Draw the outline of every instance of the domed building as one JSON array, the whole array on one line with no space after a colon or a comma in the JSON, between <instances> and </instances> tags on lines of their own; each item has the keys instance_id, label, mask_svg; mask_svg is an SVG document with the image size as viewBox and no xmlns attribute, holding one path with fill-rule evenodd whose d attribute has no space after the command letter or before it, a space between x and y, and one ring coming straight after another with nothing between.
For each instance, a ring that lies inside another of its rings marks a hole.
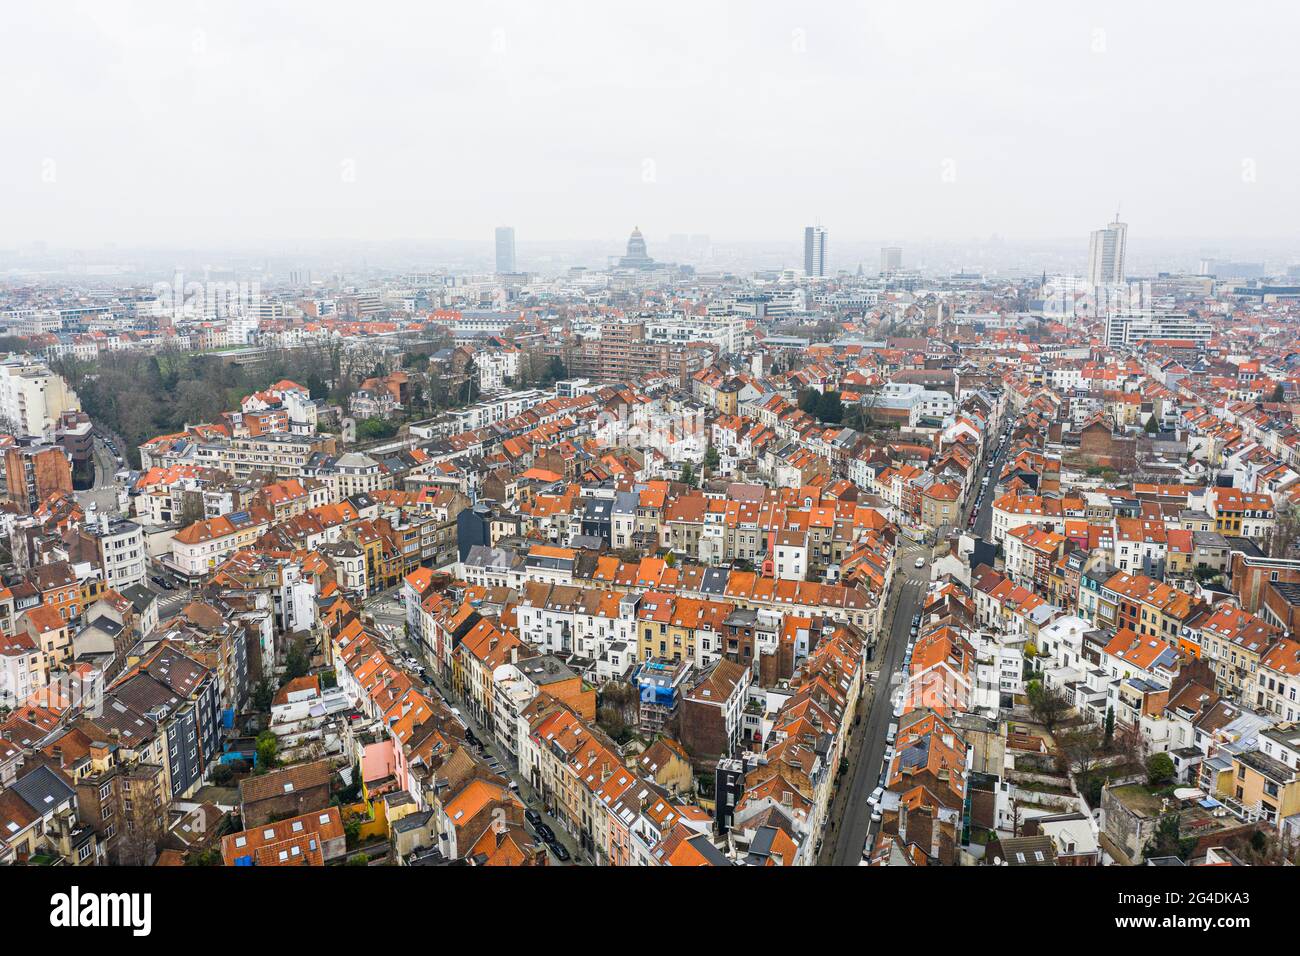
<instances>
[{"instance_id":1,"label":"domed building","mask_svg":"<svg viewBox=\"0 0 1300 956\"><path fill-rule=\"evenodd\" d=\"M618 264L620 268L643 269L653 268L656 264L654 260L648 256L645 241L638 227L634 227L627 243L625 256L621 257Z\"/></svg>"}]
</instances>

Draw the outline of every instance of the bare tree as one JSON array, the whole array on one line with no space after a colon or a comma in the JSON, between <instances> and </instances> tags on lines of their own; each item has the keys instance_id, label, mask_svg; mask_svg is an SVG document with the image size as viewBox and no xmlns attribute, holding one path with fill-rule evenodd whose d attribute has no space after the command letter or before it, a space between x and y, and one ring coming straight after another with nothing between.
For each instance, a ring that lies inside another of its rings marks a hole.
<instances>
[{"instance_id":1,"label":"bare tree","mask_svg":"<svg viewBox=\"0 0 1300 956\"><path fill-rule=\"evenodd\" d=\"M1294 554L1300 541L1300 510L1293 509L1278 512L1276 519L1276 523L1270 536L1268 549L1270 557L1288 558Z\"/></svg>"},{"instance_id":2,"label":"bare tree","mask_svg":"<svg viewBox=\"0 0 1300 956\"><path fill-rule=\"evenodd\" d=\"M1073 707L1058 690L1046 686L1040 681L1035 680L1030 682L1027 688L1027 695L1030 708L1035 717L1051 734Z\"/></svg>"},{"instance_id":3,"label":"bare tree","mask_svg":"<svg viewBox=\"0 0 1300 956\"><path fill-rule=\"evenodd\" d=\"M125 813L115 848L116 861L117 865L132 866L152 866L157 857L159 844L164 834L160 812L146 811L142 809L127 815Z\"/></svg>"},{"instance_id":4,"label":"bare tree","mask_svg":"<svg viewBox=\"0 0 1300 956\"><path fill-rule=\"evenodd\" d=\"M1105 752L1104 743L1100 730L1094 727L1084 727L1064 732L1056 737L1058 763L1062 769L1073 777L1080 790L1086 792L1091 781L1092 776L1100 765Z\"/></svg>"}]
</instances>

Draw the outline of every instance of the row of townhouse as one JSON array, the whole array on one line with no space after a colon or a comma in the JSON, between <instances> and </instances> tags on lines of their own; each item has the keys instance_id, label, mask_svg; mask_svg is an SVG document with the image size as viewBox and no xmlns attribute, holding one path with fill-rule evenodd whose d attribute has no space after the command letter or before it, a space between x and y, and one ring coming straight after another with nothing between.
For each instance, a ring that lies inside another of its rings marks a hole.
<instances>
[{"instance_id":1,"label":"row of townhouse","mask_svg":"<svg viewBox=\"0 0 1300 956\"><path fill-rule=\"evenodd\" d=\"M386 652L382 639L365 625L345 597L338 595L330 604L325 617L330 630L328 649L340 688L363 716L365 725L352 734L357 764L374 769L364 782L368 799L386 801L390 825L410 817L393 831L399 863L431 851L446 859L465 859L477 865L546 865L546 849L524 826L524 806L505 778L493 773L466 742L466 726L440 697L432 696ZM472 691L482 687L482 677L468 660L459 670L461 690ZM475 699L475 709L483 709L483 699Z\"/></svg>"}]
</instances>

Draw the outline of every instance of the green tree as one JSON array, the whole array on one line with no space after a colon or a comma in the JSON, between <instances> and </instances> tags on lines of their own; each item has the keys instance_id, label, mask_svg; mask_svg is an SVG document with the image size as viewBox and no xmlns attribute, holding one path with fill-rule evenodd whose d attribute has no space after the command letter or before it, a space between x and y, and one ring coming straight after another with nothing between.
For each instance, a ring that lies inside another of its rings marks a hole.
<instances>
[{"instance_id":1,"label":"green tree","mask_svg":"<svg viewBox=\"0 0 1300 956\"><path fill-rule=\"evenodd\" d=\"M720 457L716 448L711 443L706 449L703 463L709 474L714 473L719 465Z\"/></svg>"},{"instance_id":2,"label":"green tree","mask_svg":"<svg viewBox=\"0 0 1300 956\"><path fill-rule=\"evenodd\" d=\"M256 755L258 767L263 770L269 770L275 768L278 763L278 738L272 731L266 730L259 734L256 740Z\"/></svg>"},{"instance_id":3,"label":"green tree","mask_svg":"<svg viewBox=\"0 0 1300 956\"><path fill-rule=\"evenodd\" d=\"M1105 746L1109 747L1114 739L1115 723L1115 715L1112 707L1108 707L1106 714L1104 726L1104 742Z\"/></svg>"},{"instance_id":4,"label":"green tree","mask_svg":"<svg viewBox=\"0 0 1300 956\"><path fill-rule=\"evenodd\" d=\"M377 441L389 438L396 434L398 429L397 425L380 418L371 417L357 423L356 430L357 442Z\"/></svg>"},{"instance_id":5,"label":"green tree","mask_svg":"<svg viewBox=\"0 0 1300 956\"><path fill-rule=\"evenodd\" d=\"M680 481L685 484L693 487L696 483L696 478L693 465L688 461L683 465L680 476Z\"/></svg>"},{"instance_id":6,"label":"green tree","mask_svg":"<svg viewBox=\"0 0 1300 956\"><path fill-rule=\"evenodd\" d=\"M819 395L814 389L804 389L798 393L797 402L799 409L811 415L815 415L819 400Z\"/></svg>"},{"instance_id":7,"label":"green tree","mask_svg":"<svg viewBox=\"0 0 1300 956\"><path fill-rule=\"evenodd\" d=\"M1185 861L1195 847L1196 838L1184 839L1181 834L1181 820L1178 812L1172 811L1162 815L1153 836L1144 849L1145 858L1166 857L1177 857Z\"/></svg>"},{"instance_id":8,"label":"green tree","mask_svg":"<svg viewBox=\"0 0 1300 956\"><path fill-rule=\"evenodd\" d=\"M545 386L552 386L556 382L568 378L568 371L564 361L558 356L551 356L547 362L540 382Z\"/></svg>"},{"instance_id":9,"label":"green tree","mask_svg":"<svg viewBox=\"0 0 1300 956\"><path fill-rule=\"evenodd\" d=\"M267 678L263 676L254 687L250 696L251 703L254 710L260 712L266 712L270 710L276 689Z\"/></svg>"},{"instance_id":10,"label":"green tree","mask_svg":"<svg viewBox=\"0 0 1300 956\"><path fill-rule=\"evenodd\" d=\"M840 424L843 418L843 406L841 397L837 391L825 391L818 400L816 408L816 416L821 422L833 424Z\"/></svg>"},{"instance_id":11,"label":"green tree","mask_svg":"<svg viewBox=\"0 0 1300 956\"><path fill-rule=\"evenodd\" d=\"M1146 762L1146 769L1149 785L1153 787L1162 786L1173 780L1176 770L1173 762L1169 755L1164 753L1157 753L1149 756Z\"/></svg>"},{"instance_id":12,"label":"green tree","mask_svg":"<svg viewBox=\"0 0 1300 956\"><path fill-rule=\"evenodd\" d=\"M285 663L285 669L281 686L299 677L305 676L310 671L310 655L305 640L299 638L292 642L286 654Z\"/></svg>"}]
</instances>

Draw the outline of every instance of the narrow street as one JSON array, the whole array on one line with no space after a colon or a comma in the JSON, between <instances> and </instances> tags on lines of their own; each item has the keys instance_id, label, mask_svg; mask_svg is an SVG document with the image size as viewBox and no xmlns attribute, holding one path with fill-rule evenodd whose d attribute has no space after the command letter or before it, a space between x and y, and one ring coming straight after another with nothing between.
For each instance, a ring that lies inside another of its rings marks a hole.
<instances>
[{"instance_id":1,"label":"narrow street","mask_svg":"<svg viewBox=\"0 0 1300 956\"><path fill-rule=\"evenodd\" d=\"M871 825L871 810L866 801L880 780L888 726L894 720L891 696L897 685L892 682L892 675L899 671L908 641L912 619L925 592L930 567L914 568L915 557L929 553L928 547L901 550L893 590L894 611L877 658L879 667L873 689L868 691L870 702L866 716L857 727L855 737L850 743L847 781L841 781L830 812L830 825L819 861L821 865L854 866L860 861Z\"/></svg>"},{"instance_id":2,"label":"narrow street","mask_svg":"<svg viewBox=\"0 0 1300 956\"><path fill-rule=\"evenodd\" d=\"M972 528L973 533L987 542L991 531L993 495L993 490L1008 453L1009 441L1001 438L985 472L989 477L989 484L983 487L984 493L975 523Z\"/></svg>"}]
</instances>

